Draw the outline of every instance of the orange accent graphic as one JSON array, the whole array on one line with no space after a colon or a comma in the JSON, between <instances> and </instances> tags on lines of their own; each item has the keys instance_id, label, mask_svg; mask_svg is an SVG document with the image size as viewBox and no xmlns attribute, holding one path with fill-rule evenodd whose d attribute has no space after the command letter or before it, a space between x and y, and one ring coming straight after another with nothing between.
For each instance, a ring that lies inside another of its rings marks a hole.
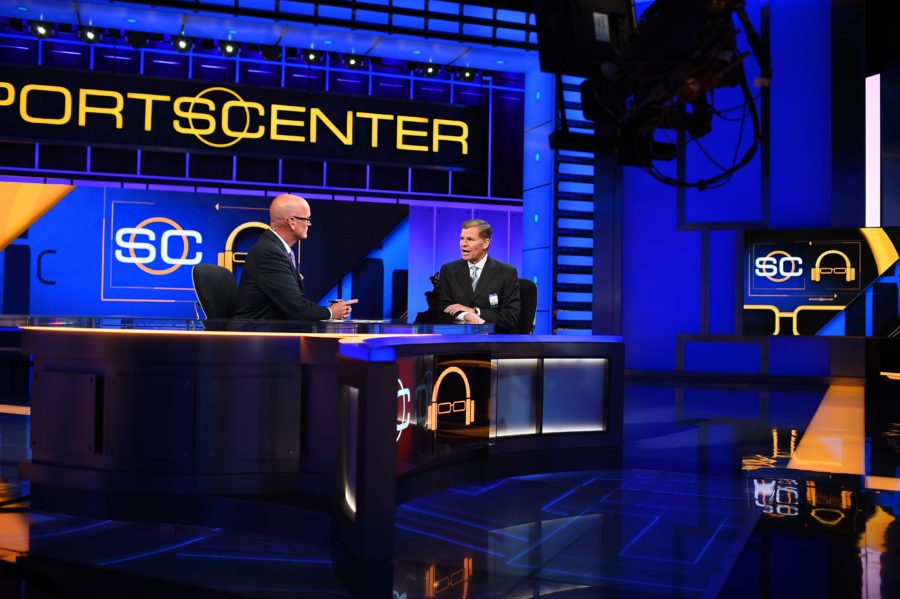
<instances>
[{"instance_id":1,"label":"orange accent graphic","mask_svg":"<svg viewBox=\"0 0 900 599\"><path fill-rule=\"evenodd\" d=\"M431 430L437 430L438 422L438 415L460 412L465 412L465 425L467 426L474 421L474 416L475 402L471 397L470 385L467 376L460 368L454 366L448 368L441 373L434 385L431 401L427 408L426 425L426 429ZM458 374L463 380L465 387L465 399L451 402L438 403L438 393L442 382L445 377L452 373Z\"/></svg>"},{"instance_id":2,"label":"orange accent graphic","mask_svg":"<svg viewBox=\"0 0 900 599\"><path fill-rule=\"evenodd\" d=\"M4 249L75 188L71 185L1 182L0 187L0 195L3 199L0 203L0 252Z\"/></svg>"},{"instance_id":3,"label":"orange accent graphic","mask_svg":"<svg viewBox=\"0 0 900 599\"><path fill-rule=\"evenodd\" d=\"M252 228L258 228L264 231L269 229L269 225L256 221L242 223L232 231L226 240L224 252L218 253L218 265L234 272L234 265L243 263L246 256L246 252L235 252L233 248L239 233Z\"/></svg>"},{"instance_id":4,"label":"orange accent graphic","mask_svg":"<svg viewBox=\"0 0 900 599\"><path fill-rule=\"evenodd\" d=\"M430 564L425 573L424 580L424 596L427 598L432 598L439 594L444 592L455 586L462 584L461 595L462 599L468 598L469 582L473 575L474 570L473 565L473 558L466 556L463 561L463 567L437 580L437 568L436 564Z\"/></svg>"}]
</instances>

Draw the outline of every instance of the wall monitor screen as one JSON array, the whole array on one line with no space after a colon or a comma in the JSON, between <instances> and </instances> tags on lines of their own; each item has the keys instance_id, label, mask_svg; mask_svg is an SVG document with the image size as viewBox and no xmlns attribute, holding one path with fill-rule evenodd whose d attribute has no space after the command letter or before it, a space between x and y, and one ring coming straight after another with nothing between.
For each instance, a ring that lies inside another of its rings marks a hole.
<instances>
[{"instance_id":1,"label":"wall monitor screen","mask_svg":"<svg viewBox=\"0 0 900 599\"><path fill-rule=\"evenodd\" d=\"M747 335L799 335L888 337L900 334L900 303L899 298L900 278L897 274L898 250L900 246L900 227L871 227L873 228L750 231L745 234L744 264L743 333Z\"/></svg>"}]
</instances>

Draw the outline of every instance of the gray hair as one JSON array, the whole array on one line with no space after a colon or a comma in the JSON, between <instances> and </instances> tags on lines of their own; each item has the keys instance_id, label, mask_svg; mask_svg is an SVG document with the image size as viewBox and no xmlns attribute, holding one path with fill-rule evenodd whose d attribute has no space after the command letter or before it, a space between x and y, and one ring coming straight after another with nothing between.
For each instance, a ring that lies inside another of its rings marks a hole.
<instances>
[{"instance_id":1,"label":"gray hair","mask_svg":"<svg viewBox=\"0 0 900 599\"><path fill-rule=\"evenodd\" d=\"M471 219L463 222L462 225L462 229L477 227L478 229L478 234L481 239L492 239L492 227L487 221L480 219Z\"/></svg>"}]
</instances>

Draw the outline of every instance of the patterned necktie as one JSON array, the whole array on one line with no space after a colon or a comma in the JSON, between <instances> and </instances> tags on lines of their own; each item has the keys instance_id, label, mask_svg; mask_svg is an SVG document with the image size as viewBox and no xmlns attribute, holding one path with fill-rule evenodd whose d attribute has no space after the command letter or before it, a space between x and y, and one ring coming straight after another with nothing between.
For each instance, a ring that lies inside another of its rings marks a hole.
<instances>
[{"instance_id":1,"label":"patterned necktie","mask_svg":"<svg viewBox=\"0 0 900 599\"><path fill-rule=\"evenodd\" d=\"M292 249L288 248L289 254L289 258L294 269L294 270L298 270L298 267L296 259Z\"/></svg>"},{"instance_id":2,"label":"patterned necktie","mask_svg":"<svg viewBox=\"0 0 900 599\"><path fill-rule=\"evenodd\" d=\"M470 265L470 276L471 280L472 290L475 291L477 285L478 277L478 267L474 265Z\"/></svg>"}]
</instances>

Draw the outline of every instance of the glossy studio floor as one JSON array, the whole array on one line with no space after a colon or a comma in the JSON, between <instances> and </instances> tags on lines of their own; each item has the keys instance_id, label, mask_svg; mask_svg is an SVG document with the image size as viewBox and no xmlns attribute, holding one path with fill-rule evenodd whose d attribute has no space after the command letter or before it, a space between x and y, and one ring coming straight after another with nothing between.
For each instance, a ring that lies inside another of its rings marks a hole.
<instances>
[{"instance_id":1,"label":"glossy studio floor","mask_svg":"<svg viewBox=\"0 0 900 599\"><path fill-rule=\"evenodd\" d=\"M403 504L398 509L395 559L384 574L393 578L394 597L560 597L900 597L900 394L892 384L819 388L676 387L632 380L626 384L624 461L622 470L584 471L497 480L486 484L453 488ZM26 459L28 415L5 413L1 416L3 493L0 513L0 597L344 597L365 593L366 580L356 580L352 590L343 584L333 568L327 518L311 516L302 533L289 538L254 534L232 529L91 519L29 509L29 484L18 479L17 461Z\"/></svg>"}]
</instances>

